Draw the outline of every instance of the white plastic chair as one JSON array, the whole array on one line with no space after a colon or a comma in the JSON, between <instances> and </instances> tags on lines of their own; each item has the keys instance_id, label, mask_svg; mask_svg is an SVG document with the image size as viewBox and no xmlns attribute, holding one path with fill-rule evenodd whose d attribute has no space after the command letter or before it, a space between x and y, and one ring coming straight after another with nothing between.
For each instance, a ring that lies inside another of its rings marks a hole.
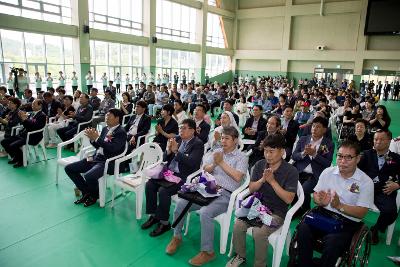
<instances>
[{"instance_id":1,"label":"white plastic chair","mask_svg":"<svg viewBox=\"0 0 400 267\"><path fill-rule=\"evenodd\" d=\"M112 192L112 202L111 207L114 207L115 193L117 186L124 191L129 191L135 193L136 201L136 219L141 219L142 215L143 198L144 196L145 184L148 178L144 174L144 170L153 168L158 165L162 163L163 157L163 153L159 145L155 143L146 143L141 146L133 151L129 154L116 160L115 164L114 175L114 180ZM132 159L136 157L141 158L141 162L139 167L136 173L130 174L123 176L119 173L120 165L121 163Z\"/></svg>"},{"instance_id":2,"label":"white plastic chair","mask_svg":"<svg viewBox=\"0 0 400 267\"><path fill-rule=\"evenodd\" d=\"M22 146L23 158L23 165L25 168L28 164L29 151L29 147L33 147L36 158L38 159L37 147L40 146L42 150L43 157L47 162L47 156L44 141L44 131L46 128L46 124L43 128L35 131L28 132L25 145ZM30 137L36 133L42 133L43 136L38 144L34 146L30 145L29 144Z\"/></svg>"},{"instance_id":3,"label":"white plastic chair","mask_svg":"<svg viewBox=\"0 0 400 267\"><path fill-rule=\"evenodd\" d=\"M268 237L269 244L273 247L273 252L272 267L279 267L281 261L283 249L286 242L286 250L288 256L289 247L291 239L291 233L289 229L292 218L295 213L302 205L304 201L304 194L303 189L299 181L297 187L297 192L298 200L288 211L285 217L283 225ZM243 199L251 193L247 189L238 196L238 200ZM231 238L230 250L228 255L232 257L233 246ZM247 231L248 235L252 236L252 226Z\"/></svg>"},{"instance_id":4,"label":"white plastic chair","mask_svg":"<svg viewBox=\"0 0 400 267\"><path fill-rule=\"evenodd\" d=\"M90 142L89 138L85 135L84 131L82 131L73 137L73 138L66 141L58 144L57 147L57 156L56 177L56 185L58 185L59 171L59 167L61 166L65 167L67 165L78 161L83 159L86 151L91 148L93 148L90 143ZM80 151L75 155L67 157L62 157L62 148L69 144L75 143L79 141L77 140L80 140L81 146Z\"/></svg>"},{"instance_id":5,"label":"white plastic chair","mask_svg":"<svg viewBox=\"0 0 400 267\"><path fill-rule=\"evenodd\" d=\"M391 243L395 226L396 222L396 221L389 225L387 229L386 240L386 245L391 245ZM396 202L397 210L399 210L400 208L400 194L397 190ZM374 205L370 210L377 213L380 213L379 209ZM399 237L398 245L400 246L400 239Z\"/></svg>"},{"instance_id":6,"label":"white plastic chair","mask_svg":"<svg viewBox=\"0 0 400 267\"><path fill-rule=\"evenodd\" d=\"M83 132L83 127L86 125L91 125L91 124L93 120L94 116L94 114L90 120L86 122L82 122L78 124L77 131L76 135L78 135L82 130ZM78 143L79 139L77 139L75 143L74 141L74 152L77 153L78 151Z\"/></svg>"},{"instance_id":7,"label":"white plastic chair","mask_svg":"<svg viewBox=\"0 0 400 267\"><path fill-rule=\"evenodd\" d=\"M220 254L225 254L226 250L231 220L232 214L238 194L248 187L250 180L250 176L248 172L247 172L244 180L241 186L236 189L236 190L232 192L228 206L227 211L215 217L214 220L219 223L220 227ZM184 235L187 235L189 227L190 220L190 216L191 212L187 213L186 227Z\"/></svg>"},{"instance_id":8,"label":"white plastic chair","mask_svg":"<svg viewBox=\"0 0 400 267\"><path fill-rule=\"evenodd\" d=\"M120 154L106 160L103 175L99 180L98 178L99 190L99 206L103 208L105 205L105 196L106 192L107 184L108 173L107 173L110 162L115 161L120 158L124 157L126 153L128 146L128 142L127 144L126 142L124 151ZM115 166L114 169L116 168Z\"/></svg>"}]
</instances>

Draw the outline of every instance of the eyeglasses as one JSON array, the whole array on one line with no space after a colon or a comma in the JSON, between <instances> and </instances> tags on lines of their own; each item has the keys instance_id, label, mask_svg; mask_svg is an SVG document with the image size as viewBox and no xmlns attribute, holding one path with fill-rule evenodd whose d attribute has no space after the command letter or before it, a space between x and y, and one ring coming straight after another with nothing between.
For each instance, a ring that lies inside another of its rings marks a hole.
<instances>
[{"instance_id":1,"label":"eyeglasses","mask_svg":"<svg viewBox=\"0 0 400 267\"><path fill-rule=\"evenodd\" d=\"M355 156L347 155L337 154L337 159L340 160L344 159L346 161L351 161L352 159L357 157L357 155Z\"/></svg>"}]
</instances>

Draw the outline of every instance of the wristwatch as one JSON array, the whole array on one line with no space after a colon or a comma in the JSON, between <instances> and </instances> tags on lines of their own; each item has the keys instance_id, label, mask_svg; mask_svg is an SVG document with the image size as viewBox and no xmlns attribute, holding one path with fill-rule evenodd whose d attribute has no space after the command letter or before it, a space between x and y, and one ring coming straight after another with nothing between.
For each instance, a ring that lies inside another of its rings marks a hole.
<instances>
[{"instance_id":1,"label":"wristwatch","mask_svg":"<svg viewBox=\"0 0 400 267\"><path fill-rule=\"evenodd\" d=\"M344 213L345 210L343 204L339 209L340 212L343 213Z\"/></svg>"}]
</instances>

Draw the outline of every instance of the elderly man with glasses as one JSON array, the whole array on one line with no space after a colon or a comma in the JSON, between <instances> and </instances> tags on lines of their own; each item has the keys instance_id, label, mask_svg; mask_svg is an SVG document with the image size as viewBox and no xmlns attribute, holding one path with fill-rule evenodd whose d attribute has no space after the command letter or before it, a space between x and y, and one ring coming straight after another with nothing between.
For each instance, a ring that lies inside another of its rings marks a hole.
<instances>
[{"instance_id":1,"label":"elderly man with glasses","mask_svg":"<svg viewBox=\"0 0 400 267\"><path fill-rule=\"evenodd\" d=\"M171 201L171 197L177 193L186 180L189 175L200 168L200 166L204 152L204 144L196 135L196 124L194 120L190 119L185 119L179 129L179 136L168 140L166 151L164 153L164 161L168 161L167 165L168 169L175 173L174 175L181 178L180 182L175 184L171 182L167 183L163 180L150 179L146 184L145 190L146 198L146 212L149 216L148 220L140 227L143 229L148 229L157 223L157 227L149 234L152 238L160 235L171 229L171 226L169 222L169 214Z\"/></svg>"}]
</instances>

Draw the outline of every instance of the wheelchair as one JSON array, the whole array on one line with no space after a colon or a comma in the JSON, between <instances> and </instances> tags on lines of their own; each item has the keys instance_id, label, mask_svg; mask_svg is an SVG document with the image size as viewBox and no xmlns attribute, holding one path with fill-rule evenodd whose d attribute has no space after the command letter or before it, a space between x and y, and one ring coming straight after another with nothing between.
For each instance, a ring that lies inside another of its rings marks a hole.
<instances>
[{"instance_id":1,"label":"wheelchair","mask_svg":"<svg viewBox=\"0 0 400 267\"><path fill-rule=\"evenodd\" d=\"M339 257L334 267L359 267L368 266L368 262L371 248L371 233L368 227L362 222L358 231L354 235L351 241L350 247L345 252L341 257ZM305 216L316 209L316 207L304 214L300 222L296 227L293 237L289 246L289 258L288 267L292 267L299 266L296 264L298 252L297 250L298 232L298 226L304 222ZM314 241L314 250L321 253L323 247L322 238L316 238Z\"/></svg>"}]
</instances>

